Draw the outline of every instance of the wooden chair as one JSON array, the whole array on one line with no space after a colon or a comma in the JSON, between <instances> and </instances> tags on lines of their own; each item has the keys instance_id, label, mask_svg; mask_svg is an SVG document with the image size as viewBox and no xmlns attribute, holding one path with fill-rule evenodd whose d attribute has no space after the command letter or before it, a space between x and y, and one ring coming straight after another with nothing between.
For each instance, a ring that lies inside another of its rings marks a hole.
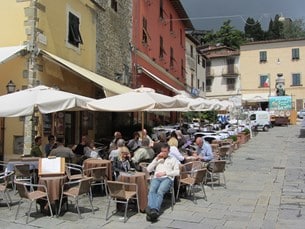
<instances>
[{"instance_id":1,"label":"wooden chair","mask_svg":"<svg viewBox=\"0 0 305 229\"><path fill-rule=\"evenodd\" d=\"M197 185L200 186L202 191L204 195L204 199L207 200L206 192L205 191L204 184L206 181L207 170L206 168L202 168L191 172L190 176L184 177L185 178L180 177L180 180L178 186L177 194L176 198L178 198L180 189L180 187L184 185L189 186L189 193L192 193L193 198L194 202L196 200L194 191L194 187Z\"/></svg>"},{"instance_id":2,"label":"wooden chair","mask_svg":"<svg viewBox=\"0 0 305 229\"><path fill-rule=\"evenodd\" d=\"M90 204L92 209L92 213L94 214L94 210L93 208L91 196L92 196L91 189L91 183L93 179L92 177L87 177L82 179L65 183L62 187L62 191L61 195L59 208L58 215L60 215L62 205L63 197L66 196L74 198L75 202L75 206L76 206L79 217L80 218L82 218L79 207L78 203L79 199L80 196L84 195L88 195Z\"/></svg>"},{"instance_id":3,"label":"wooden chair","mask_svg":"<svg viewBox=\"0 0 305 229\"><path fill-rule=\"evenodd\" d=\"M28 219L30 215L32 204L33 202L43 198L47 200L48 205L51 215L51 217L53 217L53 213L52 210L47 191L47 187L44 185L27 183L16 181L14 181L16 188L18 191L20 198L17 210L15 217L15 221L17 219L17 215L18 215L22 199L24 199L30 201L30 205L27 215L26 223L28 223ZM39 187L43 189L44 191L37 190L37 191L28 191L28 190L29 186L31 190L33 190L33 186L34 187L38 188ZM37 204L36 206L36 211L37 209Z\"/></svg>"},{"instance_id":4,"label":"wooden chair","mask_svg":"<svg viewBox=\"0 0 305 229\"><path fill-rule=\"evenodd\" d=\"M8 173L7 174L3 173L0 174L0 193L1 193L3 198L2 199L6 201L8 208L11 210L10 204L12 203L11 196L10 198L8 187L11 182L13 178L14 172L12 171Z\"/></svg>"},{"instance_id":5,"label":"wooden chair","mask_svg":"<svg viewBox=\"0 0 305 229\"><path fill-rule=\"evenodd\" d=\"M224 160L215 160L210 162L208 172L210 180L211 178L210 184L211 182L212 189L214 189L214 182L215 184L214 178L216 174L218 177L218 183L220 186L220 174L222 174L224 182L224 188L226 188L226 184L225 175L224 173L226 165L226 161ZM208 184L208 181L207 182Z\"/></svg>"},{"instance_id":6,"label":"wooden chair","mask_svg":"<svg viewBox=\"0 0 305 229\"><path fill-rule=\"evenodd\" d=\"M135 199L137 203L138 213L140 212L139 203L138 192L138 188L137 184L115 181L108 181L107 179L106 183L108 188L109 193L108 204L106 214L106 220L107 220L111 217L108 217L111 202L113 201L116 203L121 203L125 204L124 219L124 224L127 220L127 214L128 204L131 199Z\"/></svg>"}]
</instances>

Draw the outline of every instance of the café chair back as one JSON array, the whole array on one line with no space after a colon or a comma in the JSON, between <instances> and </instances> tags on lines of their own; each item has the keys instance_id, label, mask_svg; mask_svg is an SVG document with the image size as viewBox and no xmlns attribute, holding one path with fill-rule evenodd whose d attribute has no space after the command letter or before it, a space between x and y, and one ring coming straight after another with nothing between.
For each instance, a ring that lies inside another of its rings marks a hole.
<instances>
[{"instance_id":1,"label":"caf\u00e9 chair back","mask_svg":"<svg viewBox=\"0 0 305 229\"><path fill-rule=\"evenodd\" d=\"M84 176L82 168L80 165L70 163L66 163L65 167L65 171L69 181L79 180L83 178Z\"/></svg>"},{"instance_id":2,"label":"caf\u00e9 chair back","mask_svg":"<svg viewBox=\"0 0 305 229\"><path fill-rule=\"evenodd\" d=\"M30 183L32 183L33 175L33 174L30 169L30 165L28 164L15 164L14 167L14 181ZM14 184L14 190L16 190L16 186Z\"/></svg>"},{"instance_id":3,"label":"caf\u00e9 chair back","mask_svg":"<svg viewBox=\"0 0 305 229\"><path fill-rule=\"evenodd\" d=\"M210 180L210 184L211 182L212 189L214 189L215 177L216 176L218 176L218 185L220 185L220 178L222 173L224 184L223 182L223 187L226 188L226 183L225 176L224 171L225 173L226 161L224 160L214 160L216 161L211 161L208 168L208 172L207 170ZM208 184L208 181L207 182Z\"/></svg>"},{"instance_id":4,"label":"caf\u00e9 chair back","mask_svg":"<svg viewBox=\"0 0 305 229\"><path fill-rule=\"evenodd\" d=\"M9 194L9 191L8 186L10 185L13 178L14 172L12 171L7 173L1 173L0 176L0 192L2 195L2 199L5 200L7 205L9 209L11 209L10 205L12 202L11 198Z\"/></svg>"},{"instance_id":5,"label":"caf\u00e9 chair back","mask_svg":"<svg viewBox=\"0 0 305 229\"><path fill-rule=\"evenodd\" d=\"M59 207L58 215L60 215L63 200L64 196L70 197L74 198L75 202L75 206L77 210L79 218L82 218L80 211L78 201L79 203L79 197L83 196L84 195L88 195L89 200L92 211L93 215L94 214L94 210L93 208L91 196L92 196L91 189L91 183L93 179L92 177L86 177L79 180L67 182L62 186L62 190ZM67 203L67 210L68 208L68 201Z\"/></svg>"},{"instance_id":6,"label":"caf\u00e9 chair back","mask_svg":"<svg viewBox=\"0 0 305 229\"><path fill-rule=\"evenodd\" d=\"M39 199L46 199L47 201L51 216L52 218L53 216L53 214L47 191L47 189L45 185L35 184L27 183L23 182L15 181L15 185L20 197L20 198L15 218L16 221L19 211L22 200L28 200L30 203L29 209L27 213L27 216L26 223L28 223L28 219L30 215L32 204L35 200L35 202ZM30 190L28 189L33 190L33 188L40 188L39 190L33 191L28 191ZM36 211L37 209L37 202L36 204Z\"/></svg>"},{"instance_id":7,"label":"caf\u00e9 chair back","mask_svg":"<svg viewBox=\"0 0 305 229\"><path fill-rule=\"evenodd\" d=\"M197 201L196 200L194 189L195 186L199 186L201 189L203 193L204 199L207 200L207 198L204 186L205 182L206 182L207 170L206 168L200 168L202 169L194 170L189 176L185 177L182 177L181 175L178 185L177 195L176 198L180 197L179 196L180 187L183 186L188 186L188 191L193 197L193 201Z\"/></svg>"},{"instance_id":8,"label":"caf\u00e9 chair back","mask_svg":"<svg viewBox=\"0 0 305 229\"><path fill-rule=\"evenodd\" d=\"M106 220L110 219L109 213L111 201L112 202L125 204L124 219L124 224L127 220L127 212L129 201L133 199L136 200L137 204L138 213L140 212L139 203L138 192L138 188L137 184L133 183L129 183L117 181L111 181L107 180L106 182L108 189L108 196L109 196L108 200L108 204L106 214ZM113 215L113 211L112 213L111 217Z\"/></svg>"},{"instance_id":9,"label":"caf\u00e9 chair back","mask_svg":"<svg viewBox=\"0 0 305 229\"><path fill-rule=\"evenodd\" d=\"M89 177L92 177L92 181L91 186L101 185L102 190L104 190L107 197L107 195L108 195L106 183L107 177L107 167L95 167L86 170L86 175L87 173ZM92 199L92 196L91 197Z\"/></svg>"}]
</instances>

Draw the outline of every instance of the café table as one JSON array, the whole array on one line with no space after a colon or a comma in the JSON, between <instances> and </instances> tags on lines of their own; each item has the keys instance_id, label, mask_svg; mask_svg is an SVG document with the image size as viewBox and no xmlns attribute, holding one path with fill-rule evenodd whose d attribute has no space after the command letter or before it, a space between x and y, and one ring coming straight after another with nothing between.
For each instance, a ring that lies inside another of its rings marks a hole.
<instances>
[{"instance_id":1,"label":"caf\u00e9 table","mask_svg":"<svg viewBox=\"0 0 305 229\"><path fill-rule=\"evenodd\" d=\"M51 205L55 207L55 211L56 215L58 215L59 203L61 195L62 189L63 184L67 181L67 176L65 175L49 175L47 176L40 176L39 179L39 184L45 185L47 187L47 191Z\"/></svg>"},{"instance_id":2,"label":"caf\u00e9 table","mask_svg":"<svg viewBox=\"0 0 305 229\"><path fill-rule=\"evenodd\" d=\"M148 195L148 187L146 177L144 172L121 172L118 178L118 181L129 183L133 183L137 184L138 188L138 192L139 204L141 212L144 212L147 205L148 199L147 201Z\"/></svg>"},{"instance_id":3,"label":"caf\u00e9 table","mask_svg":"<svg viewBox=\"0 0 305 229\"><path fill-rule=\"evenodd\" d=\"M83 166L84 172L86 176L90 176L90 174L86 174L86 170L97 167L107 167L107 176L108 180L112 180L112 164L110 160L98 159L94 159L90 158L88 159L87 159L83 162Z\"/></svg>"},{"instance_id":4,"label":"caf\u00e9 table","mask_svg":"<svg viewBox=\"0 0 305 229\"><path fill-rule=\"evenodd\" d=\"M25 159L16 160L12 160L7 163L5 172L9 172L14 171L14 166L17 164L29 164L30 166L30 170L36 170L38 169L39 159L40 158L30 158L32 159L23 160Z\"/></svg>"}]
</instances>

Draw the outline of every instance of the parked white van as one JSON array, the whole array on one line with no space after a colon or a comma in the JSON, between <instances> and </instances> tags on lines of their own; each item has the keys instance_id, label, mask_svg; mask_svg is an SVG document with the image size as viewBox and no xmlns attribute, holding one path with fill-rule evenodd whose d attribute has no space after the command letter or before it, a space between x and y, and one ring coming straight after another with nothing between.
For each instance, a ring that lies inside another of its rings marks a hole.
<instances>
[{"instance_id":1,"label":"parked white van","mask_svg":"<svg viewBox=\"0 0 305 229\"><path fill-rule=\"evenodd\" d=\"M268 131L268 130L271 126L271 124L270 115L268 111L253 111L249 113L249 115L250 125L256 127L258 129L262 129L264 131Z\"/></svg>"}]
</instances>

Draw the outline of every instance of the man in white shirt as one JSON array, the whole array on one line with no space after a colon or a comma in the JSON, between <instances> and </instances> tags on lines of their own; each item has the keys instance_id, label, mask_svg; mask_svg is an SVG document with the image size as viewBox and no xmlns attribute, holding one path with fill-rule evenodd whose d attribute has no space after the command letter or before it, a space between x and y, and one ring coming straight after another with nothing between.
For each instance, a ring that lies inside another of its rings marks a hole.
<instances>
[{"instance_id":1,"label":"man in white shirt","mask_svg":"<svg viewBox=\"0 0 305 229\"><path fill-rule=\"evenodd\" d=\"M146 210L147 216L147 221L156 221L159 216L160 212L161 205L163 201L164 194L169 191L174 181L174 177L180 175L179 162L176 158L169 155L170 147L166 142L161 148L161 151L148 166L146 171L150 172L154 171L154 176L150 183L150 187L148 197L148 206Z\"/></svg>"}]
</instances>

